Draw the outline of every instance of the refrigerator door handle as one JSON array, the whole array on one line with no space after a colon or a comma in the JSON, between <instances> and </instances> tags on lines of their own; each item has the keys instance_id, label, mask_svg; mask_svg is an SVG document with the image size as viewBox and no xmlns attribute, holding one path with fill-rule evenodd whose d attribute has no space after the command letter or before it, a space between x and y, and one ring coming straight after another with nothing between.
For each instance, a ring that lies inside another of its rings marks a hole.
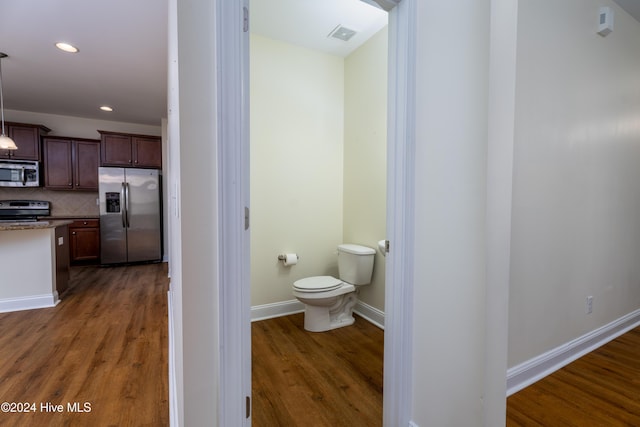
<instances>
[{"instance_id":1,"label":"refrigerator door handle","mask_svg":"<svg viewBox=\"0 0 640 427\"><path fill-rule=\"evenodd\" d=\"M126 224L126 228L130 228L129 206L129 183L125 183L125 208Z\"/></svg>"},{"instance_id":2,"label":"refrigerator door handle","mask_svg":"<svg viewBox=\"0 0 640 427\"><path fill-rule=\"evenodd\" d=\"M126 195L125 186L125 182L121 183L121 196L122 204L121 213L122 223L122 227L125 228L127 227L126 221L127 209Z\"/></svg>"}]
</instances>

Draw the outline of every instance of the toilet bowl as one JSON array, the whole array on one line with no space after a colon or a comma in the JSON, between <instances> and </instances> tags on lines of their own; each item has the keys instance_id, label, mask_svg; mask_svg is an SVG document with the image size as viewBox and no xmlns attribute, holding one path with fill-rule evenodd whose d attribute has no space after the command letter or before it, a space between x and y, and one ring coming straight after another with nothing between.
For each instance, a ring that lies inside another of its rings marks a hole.
<instances>
[{"instance_id":1,"label":"toilet bowl","mask_svg":"<svg viewBox=\"0 0 640 427\"><path fill-rule=\"evenodd\" d=\"M350 244L338 245L338 263L339 279L331 276L314 276L295 281L293 285L293 295L305 305L304 329L313 332L321 332L354 324L352 311L357 302L357 288L370 283L372 275L375 250L367 247Z\"/></svg>"},{"instance_id":2,"label":"toilet bowl","mask_svg":"<svg viewBox=\"0 0 640 427\"><path fill-rule=\"evenodd\" d=\"M352 310L357 301L355 294L355 286L341 281L330 276L314 276L294 282L293 295L305 305L304 329L313 332L320 332L354 324Z\"/></svg>"}]
</instances>

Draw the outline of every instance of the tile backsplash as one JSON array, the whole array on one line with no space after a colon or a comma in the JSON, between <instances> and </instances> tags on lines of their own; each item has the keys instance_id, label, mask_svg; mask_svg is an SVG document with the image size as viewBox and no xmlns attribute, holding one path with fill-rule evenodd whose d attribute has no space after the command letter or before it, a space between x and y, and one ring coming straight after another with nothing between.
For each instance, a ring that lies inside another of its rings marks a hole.
<instances>
[{"instance_id":1,"label":"tile backsplash","mask_svg":"<svg viewBox=\"0 0 640 427\"><path fill-rule=\"evenodd\" d=\"M20 188L0 187L0 200L45 200L51 202L51 216L76 216L80 217L87 216L99 216L99 206L95 203L99 196L97 192L71 191L53 191L38 187L36 188Z\"/></svg>"}]
</instances>

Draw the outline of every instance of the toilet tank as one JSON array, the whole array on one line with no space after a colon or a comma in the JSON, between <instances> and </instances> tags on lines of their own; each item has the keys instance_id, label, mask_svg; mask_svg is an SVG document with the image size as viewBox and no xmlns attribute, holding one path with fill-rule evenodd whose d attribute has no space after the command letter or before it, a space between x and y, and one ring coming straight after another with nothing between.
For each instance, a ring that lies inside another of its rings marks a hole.
<instances>
[{"instance_id":1,"label":"toilet tank","mask_svg":"<svg viewBox=\"0 0 640 427\"><path fill-rule=\"evenodd\" d=\"M368 247L352 244L342 244L338 246L338 270L340 280L355 285L363 285L370 284L372 276L375 254L375 250Z\"/></svg>"}]
</instances>

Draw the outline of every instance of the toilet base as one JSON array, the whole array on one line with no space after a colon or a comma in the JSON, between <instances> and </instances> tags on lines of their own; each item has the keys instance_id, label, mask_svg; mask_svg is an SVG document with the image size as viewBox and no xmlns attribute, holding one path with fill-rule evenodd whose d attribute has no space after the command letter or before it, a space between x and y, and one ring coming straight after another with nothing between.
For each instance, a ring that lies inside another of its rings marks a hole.
<instances>
[{"instance_id":1,"label":"toilet base","mask_svg":"<svg viewBox=\"0 0 640 427\"><path fill-rule=\"evenodd\" d=\"M356 292L352 292L338 297L336 303L330 307L305 304L304 325L304 329L311 332L322 332L346 326L352 325L355 321L353 314L353 308L357 302L357 297Z\"/></svg>"}]
</instances>

